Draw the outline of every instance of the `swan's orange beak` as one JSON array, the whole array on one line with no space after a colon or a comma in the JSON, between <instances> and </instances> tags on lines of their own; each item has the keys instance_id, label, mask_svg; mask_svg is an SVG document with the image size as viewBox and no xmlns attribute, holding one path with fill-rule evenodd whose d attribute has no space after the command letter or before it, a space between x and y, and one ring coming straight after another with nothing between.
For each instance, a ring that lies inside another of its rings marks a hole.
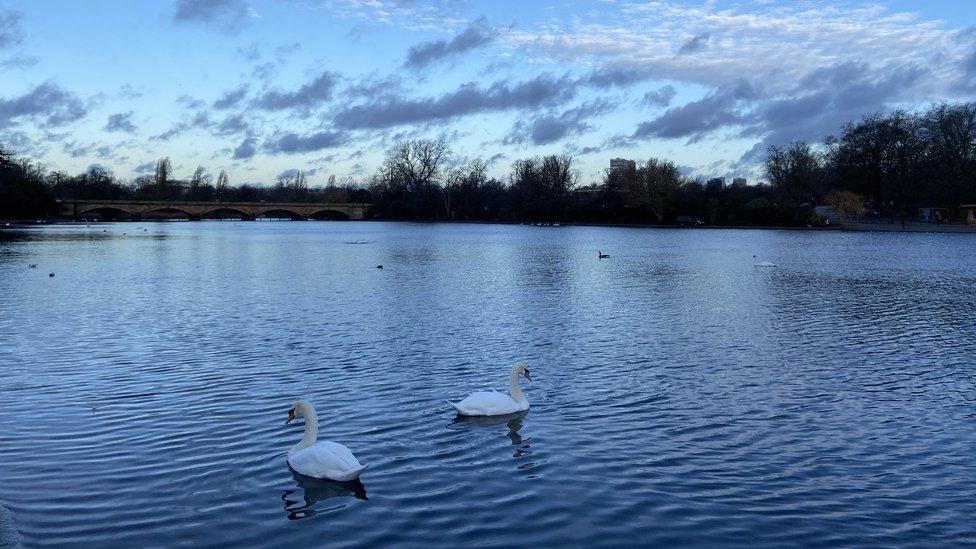
<instances>
[{"instance_id":1,"label":"swan's orange beak","mask_svg":"<svg viewBox=\"0 0 976 549\"><path fill-rule=\"evenodd\" d=\"M291 421L295 419L296 415L295 417L294 409L290 409L285 423L286 425L290 423Z\"/></svg>"}]
</instances>

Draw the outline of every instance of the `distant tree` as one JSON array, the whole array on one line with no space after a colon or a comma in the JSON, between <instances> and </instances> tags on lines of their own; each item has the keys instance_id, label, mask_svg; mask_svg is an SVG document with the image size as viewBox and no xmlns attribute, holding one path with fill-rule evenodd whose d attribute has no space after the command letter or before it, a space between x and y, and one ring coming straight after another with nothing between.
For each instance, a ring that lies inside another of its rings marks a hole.
<instances>
[{"instance_id":1,"label":"distant tree","mask_svg":"<svg viewBox=\"0 0 976 549\"><path fill-rule=\"evenodd\" d=\"M826 202L834 208L838 215L843 220L858 219L864 215L866 210L865 204L863 198L855 193L845 190L835 190L826 197Z\"/></svg>"},{"instance_id":2,"label":"distant tree","mask_svg":"<svg viewBox=\"0 0 976 549\"><path fill-rule=\"evenodd\" d=\"M623 178L623 192L629 206L646 209L652 213L658 223L663 222L666 213L673 205L684 181L676 164L670 161L650 158L636 169L632 176Z\"/></svg>"},{"instance_id":3,"label":"distant tree","mask_svg":"<svg viewBox=\"0 0 976 549\"><path fill-rule=\"evenodd\" d=\"M218 176L215 191L217 201L225 198L226 194L230 185L229 178L225 170L221 169Z\"/></svg>"},{"instance_id":4,"label":"distant tree","mask_svg":"<svg viewBox=\"0 0 976 549\"><path fill-rule=\"evenodd\" d=\"M398 143L387 151L383 165L369 183L375 197L384 202L389 202L389 206L407 216L428 218L438 217L440 212L448 213L441 207L441 186L444 169L451 156L451 151L444 140L419 139Z\"/></svg>"},{"instance_id":5,"label":"distant tree","mask_svg":"<svg viewBox=\"0 0 976 549\"><path fill-rule=\"evenodd\" d=\"M812 200L825 189L826 179L822 158L811 146L803 142L795 142L786 147L772 146L768 147L764 165L764 171L773 189L777 191L787 202L798 204Z\"/></svg>"},{"instance_id":6,"label":"distant tree","mask_svg":"<svg viewBox=\"0 0 976 549\"><path fill-rule=\"evenodd\" d=\"M573 158L569 156L548 155L543 157L518 160L513 163L510 178L512 190L519 205L523 218L553 221L560 219L566 205L569 192L578 180L578 174L573 168Z\"/></svg>"},{"instance_id":7,"label":"distant tree","mask_svg":"<svg viewBox=\"0 0 976 549\"><path fill-rule=\"evenodd\" d=\"M13 154L0 144L0 219L14 219L42 217L56 212L56 203L45 185L45 170L38 164L33 164L25 159L19 161L14 158Z\"/></svg>"},{"instance_id":8,"label":"distant tree","mask_svg":"<svg viewBox=\"0 0 976 549\"><path fill-rule=\"evenodd\" d=\"M172 169L169 157L164 157L157 161L154 180L155 192L158 198L163 199L168 198Z\"/></svg>"}]
</instances>

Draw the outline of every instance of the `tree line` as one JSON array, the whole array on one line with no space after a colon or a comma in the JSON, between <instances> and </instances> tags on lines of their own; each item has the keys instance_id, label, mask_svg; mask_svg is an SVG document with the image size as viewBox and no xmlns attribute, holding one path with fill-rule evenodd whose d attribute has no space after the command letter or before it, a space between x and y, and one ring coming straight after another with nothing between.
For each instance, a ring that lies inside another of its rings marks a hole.
<instances>
[{"instance_id":1,"label":"tree line","mask_svg":"<svg viewBox=\"0 0 976 549\"><path fill-rule=\"evenodd\" d=\"M311 187L304 171L284 173L272 186L232 185L223 169L215 177L199 166L188 179L175 179L169 158L161 158L152 173L125 182L97 165L73 177L12 156L0 146L0 218L35 217L54 211L54 198L220 201L335 202L371 202L375 218L414 220L671 224L691 218L718 225L807 225L822 222L814 210L815 205L830 204L843 216L871 215L910 218L916 216L920 207L941 207L949 218L957 216L959 204L976 202L976 103L943 104L919 112L898 111L871 115L846 125L839 134L816 144L801 142L768 147L762 160L763 184L747 186L710 185L684 175L674 162L656 157L605 172L601 182L582 187L573 156L551 155L515 160L505 179L488 176L489 165L481 159L461 161L443 140L417 139L391 146L375 173L359 183L337 185L333 176L325 186Z\"/></svg>"}]
</instances>

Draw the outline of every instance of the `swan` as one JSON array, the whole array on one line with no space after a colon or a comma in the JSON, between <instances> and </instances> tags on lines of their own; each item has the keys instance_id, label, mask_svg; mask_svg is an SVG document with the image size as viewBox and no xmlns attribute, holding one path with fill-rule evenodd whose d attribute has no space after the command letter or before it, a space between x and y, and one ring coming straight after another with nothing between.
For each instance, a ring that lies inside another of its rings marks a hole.
<instances>
[{"instance_id":1,"label":"swan","mask_svg":"<svg viewBox=\"0 0 976 549\"><path fill-rule=\"evenodd\" d=\"M757 260L757 255L753 255L754 262L754 266L757 267L773 267L777 266L773 263L768 261L755 262L756 258Z\"/></svg>"},{"instance_id":2,"label":"swan","mask_svg":"<svg viewBox=\"0 0 976 549\"><path fill-rule=\"evenodd\" d=\"M496 391L482 391L473 393L458 403L447 402L462 416L494 416L511 414L527 410L530 406L520 389L518 379L520 375L531 381L530 373L527 366L520 362L515 365L509 377L509 385L511 396L505 395Z\"/></svg>"},{"instance_id":3,"label":"swan","mask_svg":"<svg viewBox=\"0 0 976 549\"><path fill-rule=\"evenodd\" d=\"M339 481L349 481L357 479L368 467L361 464L348 448L344 445L328 441L316 442L318 425L317 415L312 405L304 400L297 400L288 412L286 425L300 415L305 417L305 434L302 440L289 451L287 457L288 465L299 474L309 477Z\"/></svg>"}]
</instances>

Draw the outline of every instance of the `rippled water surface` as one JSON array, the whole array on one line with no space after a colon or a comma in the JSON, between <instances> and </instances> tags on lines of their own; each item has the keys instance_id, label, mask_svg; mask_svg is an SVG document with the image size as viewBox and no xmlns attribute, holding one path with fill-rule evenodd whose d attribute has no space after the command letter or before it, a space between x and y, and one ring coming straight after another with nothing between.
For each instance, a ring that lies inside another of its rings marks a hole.
<instances>
[{"instance_id":1,"label":"rippled water surface","mask_svg":"<svg viewBox=\"0 0 976 549\"><path fill-rule=\"evenodd\" d=\"M976 543L976 236L949 234L884 234L302 222L204 222L50 226L5 236L0 245L0 498L27 546L372 546L382 543L422 547L683 545L759 547L865 545L941 547ZM313 483L291 476L284 453L301 438L302 425L282 423L296 397L305 397L319 408L321 438L345 443L370 467L359 486ZM532 407L526 416L495 422L455 422L447 401L487 387L504 390L511 365L520 359L531 365L533 383L522 383ZM754 268L752 254L778 267Z\"/></svg>"}]
</instances>

